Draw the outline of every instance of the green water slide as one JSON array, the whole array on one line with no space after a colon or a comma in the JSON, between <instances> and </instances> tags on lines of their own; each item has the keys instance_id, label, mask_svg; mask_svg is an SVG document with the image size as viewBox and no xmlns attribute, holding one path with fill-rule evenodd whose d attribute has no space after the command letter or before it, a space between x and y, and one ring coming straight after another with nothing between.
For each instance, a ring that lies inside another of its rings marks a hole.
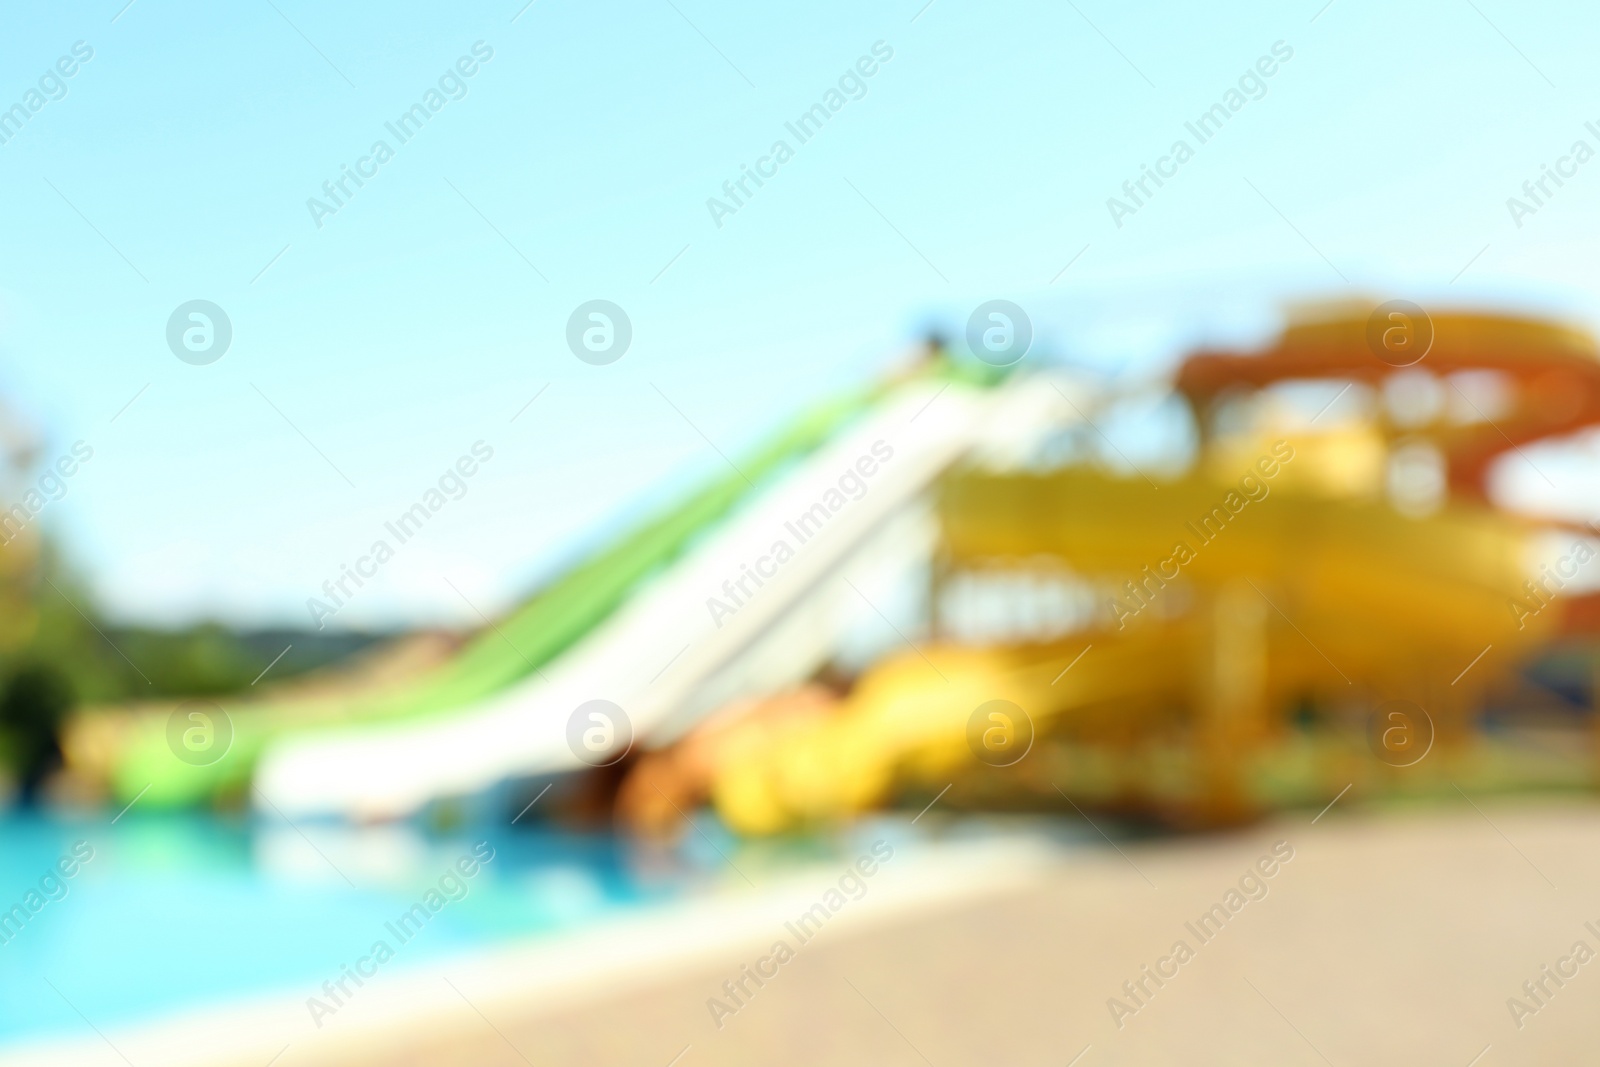
<instances>
[{"instance_id":1,"label":"green water slide","mask_svg":"<svg viewBox=\"0 0 1600 1067\"><path fill-rule=\"evenodd\" d=\"M225 757L207 766L192 766L177 759L167 744L167 714L143 714L114 762L111 785L122 803L144 792L143 804L172 807L193 805L243 795L264 746L290 733L362 723L376 724L451 713L512 685L567 650L612 614L646 580L674 562L708 529L727 517L769 479L829 440L842 426L881 398L889 386L877 386L810 410L740 463L739 472L715 479L679 503L652 514L546 586L506 618L478 633L456 656L421 677L365 693L278 703L237 704L219 700L232 722L233 741Z\"/></svg>"}]
</instances>

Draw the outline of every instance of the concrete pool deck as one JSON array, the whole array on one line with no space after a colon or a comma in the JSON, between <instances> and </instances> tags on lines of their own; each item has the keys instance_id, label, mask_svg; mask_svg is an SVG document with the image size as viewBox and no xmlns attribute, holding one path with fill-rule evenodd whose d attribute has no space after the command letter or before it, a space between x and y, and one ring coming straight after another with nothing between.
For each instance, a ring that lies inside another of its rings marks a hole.
<instances>
[{"instance_id":1,"label":"concrete pool deck","mask_svg":"<svg viewBox=\"0 0 1600 1067\"><path fill-rule=\"evenodd\" d=\"M310 1026L302 996L76 1042L12 1050L0 1063L198 1063L288 1067L579 1064L691 1067L716 1064L1277 1064L1575 1064L1596 1062L1600 1045L1600 962L1574 950L1578 941L1599 953L1600 901L1600 804L1575 798L1506 800L1378 812L1358 810L1348 797L1321 818L1301 811L1231 834L1051 853L1013 841L958 844L885 863L823 923L794 927L842 876L822 867L774 887L638 918L568 938L424 968L357 996L319 1029ZM796 951L780 962L771 946L781 938Z\"/></svg>"}]
</instances>

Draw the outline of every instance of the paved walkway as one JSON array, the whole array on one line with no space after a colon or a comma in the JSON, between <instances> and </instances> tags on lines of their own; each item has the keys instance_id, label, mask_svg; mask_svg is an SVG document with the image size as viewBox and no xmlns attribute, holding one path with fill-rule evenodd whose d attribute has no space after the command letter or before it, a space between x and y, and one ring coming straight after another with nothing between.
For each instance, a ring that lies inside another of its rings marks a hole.
<instances>
[{"instance_id":1,"label":"paved walkway","mask_svg":"<svg viewBox=\"0 0 1600 1067\"><path fill-rule=\"evenodd\" d=\"M1105 850L1053 871L1036 887L953 906L930 917L823 933L718 1029L705 1003L745 959L606 995L580 1008L482 1018L360 1062L434 1067L545 1064L705 1067L709 1065L1069 1065L1249 1064L1422 1065L1591 1064L1600 1062L1600 961L1560 963L1580 939L1600 953L1600 891L1600 805L1541 800L1379 814L1335 809L1313 826L1304 814L1231 836ZM1578 970L1562 987L1545 977L1544 1007L1514 1023L1506 1002L1540 977L1544 964ZM1107 1002L1115 995L1128 1007L1117 1026ZM1181 939L1193 954L1181 962L1171 953ZM1170 974L1158 988L1144 965ZM1122 988L1143 978L1137 1001Z\"/></svg>"}]
</instances>

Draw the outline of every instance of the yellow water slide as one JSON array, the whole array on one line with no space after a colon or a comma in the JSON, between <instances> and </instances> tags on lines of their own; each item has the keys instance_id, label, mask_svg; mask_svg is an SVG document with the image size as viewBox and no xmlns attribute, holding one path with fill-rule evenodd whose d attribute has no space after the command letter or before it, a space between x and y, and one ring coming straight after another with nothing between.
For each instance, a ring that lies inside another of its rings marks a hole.
<instances>
[{"instance_id":1,"label":"yellow water slide","mask_svg":"<svg viewBox=\"0 0 1600 1067\"><path fill-rule=\"evenodd\" d=\"M1051 559L1090 585L1103 608L1096 622L1055 642L973 647L937 640L890 656L870 669L830 715L749 720L735 729L709 787L721 817L741 832L764 833L850 815L882 804L904 786L937 784L978 765L974 747L989 729L1033 733L1138 731L1155 722L1180 722L1201 769L1203 802L1220 811L1236 804L1240 758L1300 702L1411 699L1428 708L1446 734L1487 685L1552 626L1554 619L1533 619L1521 630L1508 604L1521 593L1531 525L1476 502L1453 500L1429 517L1407 517L1373 494L1330 493L1313 475L1315 440L1267 442L1245 452L1256 457L1224 479L1210 462L1181 480L1156 484L1078 469L1042 474L963 473L945 483L939 501L942 573L1017 570ZM1454 686L1449 682L1491 642L1498 652ZM991 701L1007 701L1023 714L973 715Z\"/></svg>"}]
</instances>

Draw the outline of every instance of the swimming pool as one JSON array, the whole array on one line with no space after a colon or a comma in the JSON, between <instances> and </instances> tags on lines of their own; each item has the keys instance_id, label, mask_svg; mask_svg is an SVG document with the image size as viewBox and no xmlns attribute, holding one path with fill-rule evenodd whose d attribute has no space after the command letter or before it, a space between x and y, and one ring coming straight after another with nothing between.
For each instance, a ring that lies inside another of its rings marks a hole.
<instances>
[{"instance_id":1,"label":"swimming pool","mask_svg":"<svg viewBox=\"0 0 1600 1067\"><path fill-rule=\"evenodd\" d=\"M396 950L388 971L436 956L581 925L590 919L672 898L733 873L719 870L702 842L660 852L631 848L613 838L501 825L433 834L407 826L368 828L295 826L194 815L141 815L135 810L111 825L109 814L79 818L12 812L0 815L0 923L0 1024L0 1044L28 1037L87 1032L86 1022L104 1028L269 990L303 989L308 998L386 939Z\"/></svg>"},{"instance_id":2,"label":"swimming pool","mask_svg":"<svg viewBox=\"0 0 1600 1067\"><path fill-rule=\"evenodd\" d=\"M819 870L829 878L878 838L906 850L897 867L948 846L1017 834L1055 849L1102 846L1098 832L1078 820L1023 816L929 816L917 824L905 813L884 813L822 835L765 840L737 840L707 814L675 846L654 848L608 834L586 834L496 819L436 832L411 824L372 826L293 824L273 814L248 820L201 814L140 813L136 807L113 823L108 812L73 816L12 811L0 813L0 930L10 937L0 943L0 1051L16 1043L63 1038L99 1041L97 1034L267 995L326 999L324 982L337 984L354 970L381 981L420 964L529 942L640 913L709 901L760 898L795 876ZM19 931L4 926L6 914L32 890L39 892ZM373 959L379 940L389 944L393 958Z\"/></svg>"}]
</instances>

